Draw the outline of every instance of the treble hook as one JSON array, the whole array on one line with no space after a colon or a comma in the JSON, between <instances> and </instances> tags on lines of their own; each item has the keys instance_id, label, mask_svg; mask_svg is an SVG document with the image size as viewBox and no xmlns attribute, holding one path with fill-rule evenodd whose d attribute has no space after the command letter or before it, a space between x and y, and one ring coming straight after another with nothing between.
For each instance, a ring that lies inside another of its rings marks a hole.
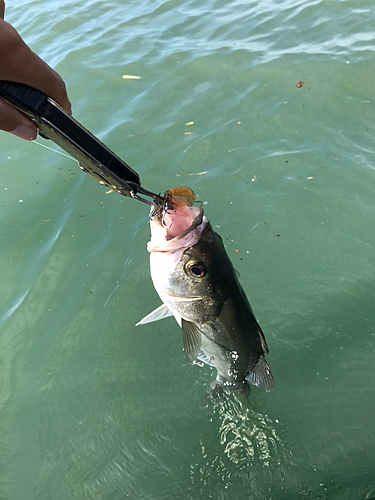
<instances>
[{"instance_id":1,"label":"treble hook","mask_svg":"<svg viewBox=\"0 0 375 500\"><path fill-rule=\"evenodd\" d=\"M157 215L163 207L162 205L158 205L156 209L151 213L150 212L149 218L151 219Z\"/></svg>"},{"instance_id":2,"label":"treble hook","mask_svg":"<svg viewBox=\"0 0 375 500\"><path fill-rule=\"evenodd\" d=\"M163 213L161 222L163 227L167 229L168 229L172 226L173 222L173 218L171 221L170 225L168 226L166 226L165 221L165 216L166 214L170 215L174 215L176 212L175 208L172 212L170 212L168 211L168 207L166 202L165 205L163 208Z\"/></svg>"}]
</instances>

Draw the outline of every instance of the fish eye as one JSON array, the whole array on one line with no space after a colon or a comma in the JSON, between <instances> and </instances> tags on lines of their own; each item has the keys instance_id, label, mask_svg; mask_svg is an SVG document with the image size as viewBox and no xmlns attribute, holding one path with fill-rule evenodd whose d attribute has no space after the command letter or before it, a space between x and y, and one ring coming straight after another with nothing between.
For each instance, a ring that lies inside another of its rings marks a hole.
<instances>
[{"instance_id":1,"label":"fish eye","mask_svg":"<svg viewBox=\"0 0 375 500\"><path fill-rule=\"evenodd\" d=\"M186 265L186 269L189 274L195 278L203 278L207 273L207 271L205 267L202 263L196 262L188 262Z\"/></svg>"}]
</instances>

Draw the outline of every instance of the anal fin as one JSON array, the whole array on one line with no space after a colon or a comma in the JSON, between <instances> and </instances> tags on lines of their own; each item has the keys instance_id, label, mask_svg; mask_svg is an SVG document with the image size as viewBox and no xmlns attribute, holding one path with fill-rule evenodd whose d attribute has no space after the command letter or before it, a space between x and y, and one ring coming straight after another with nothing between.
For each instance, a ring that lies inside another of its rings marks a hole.
<instances>
[{"instance_id":1,"label":"anal fin","mask_svg":"<svg viewBox=\"0 0 375 500\"><path fill-rule=\"evenodd\" d=\"M214 365L211 360L202 350L200 350L197 356L197 359L201 361L209 366L214 367Z\"/></svg>"}]
</instances>

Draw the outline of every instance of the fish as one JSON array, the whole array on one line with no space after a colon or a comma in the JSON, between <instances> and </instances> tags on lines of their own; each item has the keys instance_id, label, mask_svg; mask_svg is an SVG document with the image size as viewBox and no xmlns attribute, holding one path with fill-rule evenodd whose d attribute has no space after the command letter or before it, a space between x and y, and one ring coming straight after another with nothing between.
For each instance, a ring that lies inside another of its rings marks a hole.
<instances>
[{"instance_id":1,"label":"fish","mask_svg":"<svg viewBox=\"0 0 375 500\"><path fill-rule=\"evenodd\" d=\"M231 391L238 391L248 395L251 384L265 391L271 391L274 386L274 378L265 356L269 351L266 340L226 251L221 237L214 231L201 206L195 205L195 193L187 186L179 186L164 193L164 205L152 205L150 215L151 239L147 245L150 256L151 279L163 304L142 319L136 326L159 320L173 315L182 330L183 348L187 362L195 365L200 361L217 369L217 375L208 392L209 398L216 399Z\"/></svg>"}]
</instances>

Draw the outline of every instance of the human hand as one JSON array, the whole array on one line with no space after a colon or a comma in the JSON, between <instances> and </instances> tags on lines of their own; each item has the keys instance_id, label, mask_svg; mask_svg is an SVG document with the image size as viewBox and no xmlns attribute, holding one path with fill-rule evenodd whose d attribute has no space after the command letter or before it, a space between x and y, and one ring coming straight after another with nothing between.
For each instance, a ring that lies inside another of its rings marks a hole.
<instances>
[{"instance_id":1,"label":"human hand","mask_svg":"<svg viewBox=\"0 0 375 500\"><path fill-rule=\"evenodd\" d=\"M0 0L0 80L6 80L26 84L39 90L53 99L69 113L71 113L71 105L67 95L65 85L61 77L31 50L25 43L14 28L2 19L4 12L4 1ZM35 124L21 113L16 110L0 98L0 129L11 133L26 140L35 140L37 133L37 128Z\"/></svg>"}]
</instances>

